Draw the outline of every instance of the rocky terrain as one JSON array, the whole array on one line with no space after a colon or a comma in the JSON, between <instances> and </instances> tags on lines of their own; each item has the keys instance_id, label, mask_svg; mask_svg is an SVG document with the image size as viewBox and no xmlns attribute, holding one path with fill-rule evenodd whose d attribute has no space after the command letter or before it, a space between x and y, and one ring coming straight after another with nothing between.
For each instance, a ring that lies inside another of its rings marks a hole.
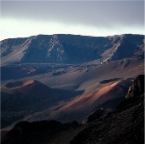
<instances>
[{"instance_id":1,"label":"rocky terrain","mask_svg":"<svg viewBox=\"0 0 145 144\"><path fill-rule=\"evenodd\" d=\"M70 35L56 34L54 35L40 35L23 38L6 39L1 41L0 53L1 57L1 107L1 127L3 142L7 144L36 143L47 144L45 143L68 144L70 143L75 144L79 143L86 144L94 143L107 144L119 142L128 144L131 143L142 143L142 119L143 89L143 83L144 65L144 35L127 34L104 37L94 37L75 35Z\"/></svg>"},{"instance_id":2,"label":"rocky terrain","mask_svg":"<svg viewBox=\"0 0 145 144\"><path fill-rule=\"evenodd\" d=\"M89 125L72 140L71 144L94 144L92 143L107 144L115 143L122 144L136 144L138 143L143 144L144 142L144 75L139 75L134 81L131 86L132 88L132 92L131 97L127 97L118 105L116 110L107 112L107 114L103 111L106 111L102 109L100 110L96 110L93 114L93 115L88 116L86 123ZM139 82L135 85L134 83L135 81ZM127 95L130 95L130 92L128 92ZM135 88L138 87L138 89Z\"/></svg>"},{"instance_id":3,"label":"rocky terrain","mask_svg":"<svg viewBox=\"0 0 145 144\"><path fill-rule=\"evenodd\" d=\"M132 92L131 97L126 97L114 110L110 110L102 108L96 110L90 115L86 118L84 124L79 124L74 121L70 123L61 124L60 122L54 121L49 121L29 122L25 121L17 124L9 131L2 131L2 144L25 144L23 143L31 144L35 143L36 144L53 144L51 143L60 144L91 144L95 143L104 144L110 144L114 143L123 144L138 144L136 143L143 144L144 142L144 82L143 84L144 79L144 75L140 75L133 81L131 86L132 88ZM134 82L136 81L138 82L135 85ZM126 95L130 95L129 91ZM138 89L134 88L138 86Z\"/></svg>"}]
</instances>

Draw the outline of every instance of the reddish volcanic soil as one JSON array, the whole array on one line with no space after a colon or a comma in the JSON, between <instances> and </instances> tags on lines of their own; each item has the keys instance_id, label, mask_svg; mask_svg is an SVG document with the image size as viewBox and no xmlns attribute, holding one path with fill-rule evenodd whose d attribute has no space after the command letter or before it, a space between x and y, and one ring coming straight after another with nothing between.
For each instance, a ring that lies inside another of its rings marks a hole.
<instances>
[{"instance_id":1,"label":"reddish volcanic soil","mask_svg":"<svg viewBox=\"0 0 145 144\"><path fill-rule=\"evenodd\" d=\"M103 86L102 84L101 88L96 90L96 89L81 96L76 98L69 102L58 110L58 111L52 113L55 119L55 116L59 115L60 118L62 112L64 114L63 119L65 119L65 115L70 115L69 117L70 119L74 119L77 118L77 120L82 121L84 117L96 107L102 104L111 100L112 100L116 99L125 95L125 90L127 89L123 87L120 83L122 81L116 81L111 84L109 83L110 84ZM72 117L71 115L72 113ZM50 116L51 118L51 115Z\"/></svg>"},{"instance_id":2,"label":"reddish volcanic soil","mask_svg":"<svg viewBox=\"0 0 145 144\"><path fill-rule=\"evenodd\" d=\"M126 79L124 80L119 80L107 83L108 84L96 84L96 87L92 86L88 87L84 93L84 94L73 99L68 102L62 106L60 106L56 109L50 110L51 109L42 112L36 113L31 116L27 117L26 119L31 121L35 120L48 119L56 119L62 122L66 122L74 120L76 120L80 122L82 122L85 117L97 107L98 107L103 104L108 102L109 101L117 99L121 97L125 96L125 95L127 88L128 87L123 86L122 81L125 83L125 82L130 81ZM115 106L115 103L114 104Z\"/></svg>"},{"instance_id":3,"label":"reddish volcanic soil","mask_svg":"<svg viewBox=\"0 0 145 144\"><path fill-rule=\"evenodd\" d=\"M29 80L25 81L21 82L23 81L19 81L11 82L5 85L6 88L10 89L14 89L21 88L27 86L36 82L35 80Z\"/></svg>"},{"instance_id":4,"label":"reddish volcanic soil","mask_svg":"<svg viewBox=\"0 0 145 144\"><path fill-rule=\"evenodd\" d=\"M27 80L29 81L25 81L22 86L25 87L26 86L34 83L34 80Z\"/></svg>"},{"instance_id":5,"label":"reddish volcanic soil","mask_svg":"<svg viewBox=\"0 0 145 144\"><path fill-rule=\"evenodd\" d=\"M113 83L113 84L105 86L98 90L93 90L95 91L86 94L73 100L64 106L63 109L76 109L74 110L79 109L85 109L86 105L90 105L102 96L106 94L114 88L115 88L115 86L120 82L118 81L116 82Z\"/></svg>"}]
</instances>

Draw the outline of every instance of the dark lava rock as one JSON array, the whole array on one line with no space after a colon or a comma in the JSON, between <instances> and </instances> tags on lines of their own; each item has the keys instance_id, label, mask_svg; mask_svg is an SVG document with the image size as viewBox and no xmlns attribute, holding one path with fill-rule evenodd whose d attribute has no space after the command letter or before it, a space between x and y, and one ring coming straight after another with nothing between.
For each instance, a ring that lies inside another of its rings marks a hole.
<instances>
[{"instance_id":1,"label":"dark lava rock","mask_svg":"<svg viewBox=\"0 0 145 144\"><path fill-rule=\"evenodd\" d=\"M92 122L97 120L101 120L101 119L106 117L106 116L116 110L112 109L108 109L110 108L106 109L104 108L100 108L94 111L87 117L85 119L83 122L83 124L91 123Z\"/></svg>"},{"instance_id":2,"label":"dark lava rock","mask_svg":"<svg viewBox=\"0 0 145 144\"><path fill-rule=\"evenodd\" d=\"M138 76L137 76L135 80L133 82L131 86L130 86L127 94L126 97L127 98L140 95L141 94L144 92L144 75L140 75Z\"/></svg>"},{"instance_id":3,"label":"dark lava rock","mask_svg":"<svg viewBox=\"0 0 145 144\"><path fill-rule=\"evenodd\" d=\"M5 134L2 139L2 144L40 144L53 143L53 139L57 139L56 136L60 135L62 131L63 132L68 131L70 128L71 130L76 128L80 125L78 123L74 121L69 123L70 124L63 124L57 121L53 120L50 121L43 121L31 122L23 121L16 124L11 130L6 133Z\"/></svg>"}]
</instances>

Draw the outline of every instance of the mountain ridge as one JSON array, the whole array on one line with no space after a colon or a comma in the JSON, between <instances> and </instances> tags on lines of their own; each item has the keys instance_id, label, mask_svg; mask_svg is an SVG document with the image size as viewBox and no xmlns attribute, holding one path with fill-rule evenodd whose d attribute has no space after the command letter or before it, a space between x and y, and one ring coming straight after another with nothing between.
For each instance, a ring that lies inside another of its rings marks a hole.
<instances>
[{"instance_id":1,"label":"mountain ridge","mask_svg":"<svg viewBox=\"0 0 145 144\"><path fill-rule=\"evenodd\" d=\"M33 36L25 38L20 38L8 39L1 41L1 50L2 64L25 63L65 63L76 64L83 63L88 61L97 60L101 62L106 62L119 59L131 57L131 56L136 55L143 54L144 35L138 35L128 34L111 36L103 37L94 37L75 35L59 34L55 34L53 35L41 35Z\"/></svg>"}]
</instances>

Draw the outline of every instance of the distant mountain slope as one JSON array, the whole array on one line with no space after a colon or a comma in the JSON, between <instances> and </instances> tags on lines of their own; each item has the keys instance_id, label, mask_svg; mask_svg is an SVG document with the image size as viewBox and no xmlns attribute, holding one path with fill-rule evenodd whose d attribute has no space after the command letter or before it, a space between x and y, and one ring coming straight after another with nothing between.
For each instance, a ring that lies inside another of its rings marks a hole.
<instances>
[{"instance_id":1,"label":"distant mountain slope","mask_svg":"<svg viewBox=\"0 0 145 144\"><path fill-rule=\"evenodd\" d=\"M2 64L19 63L81 63L89 61L98 59L102 62L103 61L118 60L124 58L128 58L134 56L143 54L144 48L144 36L142 35L135 35L129 34L112 36L108 37L94 37L75 35L69 35L60 34L56 35L42 35L34 36L26 38L20 38L8 39L1 41L1 50Z\"/></svg>"}]
</instances>

